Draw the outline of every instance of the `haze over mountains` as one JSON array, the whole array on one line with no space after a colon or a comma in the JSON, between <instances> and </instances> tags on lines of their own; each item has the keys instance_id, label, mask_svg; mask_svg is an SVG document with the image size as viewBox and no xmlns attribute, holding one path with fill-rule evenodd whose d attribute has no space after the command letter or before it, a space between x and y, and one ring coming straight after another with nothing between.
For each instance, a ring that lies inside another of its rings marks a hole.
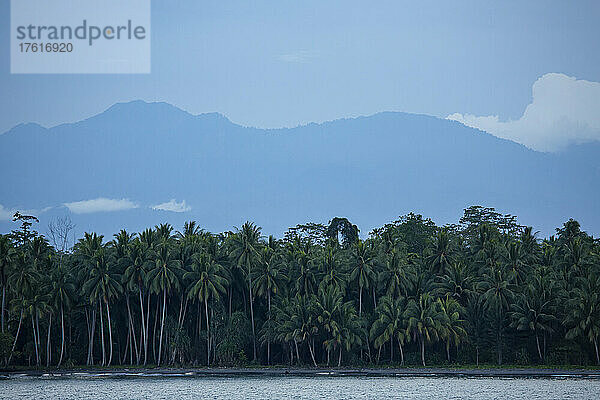
<instances>
[{"instance_id":1,"label":"haze over mountains","mask_svg":"<svg viewBox=\"0 0 600 400\"><path fill-rule=\"evenodd\" d=\"M232 229L248 219L263 227L265 233L279 236L290 226L309 221L325 223L335 216L345 216L360 227L362 234L411 211L430 217L438 224L457 222L464 208L477 203L519 216L520 223L531 225L546 236L570 217L576 218L589 233L597 235L600 231L600 143L573 146L560 153L542 153L452 121L428 116L391 112L288 129L263 130L236 125L220 114L192 115L168 104L136 101L115 105L92 118L47 129L35 124L20 125L0 136L0 177L4 188L0 194L0 232L6 232L15 228L9 217L16 210L28 210L40 216L39 231L44 232L50 217L69 214L76 225L76 234L92 230L110 236L123 227L133 232L165 221L180 229L184 221L194 219L205 229L215 232Z\"/></svg>"}]
</instances>

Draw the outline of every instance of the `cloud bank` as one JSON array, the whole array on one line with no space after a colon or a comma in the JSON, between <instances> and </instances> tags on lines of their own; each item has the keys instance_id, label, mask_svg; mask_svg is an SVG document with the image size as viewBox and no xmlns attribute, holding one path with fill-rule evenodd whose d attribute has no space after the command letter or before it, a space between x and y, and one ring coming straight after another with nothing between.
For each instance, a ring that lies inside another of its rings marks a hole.
<instances>
[{"instance_id":1,"label":"cloud bank","mask_svg":"<svg viewBox=\"0 0 600 400\"><path fill-rule=\"evenodd\" d=\"M189 211L192 209L186 203L183 199L179 204L175 199L171 199L170 201L153 206L152 207L153 210L159 210L164 211L175 212L180 213Z\"/></svg>"},{"instance_id":2,"label":"cloud bank","mask_svg":"<svg viewBox=\"0 0 600 400\"><path fill-rule=\"evenodd\" d=\"M533 85L532 90L533 98L532 103L527 106L524 113L518 120L500 121L499 116L479 116L457 113L449 115L447 119L458 121L468 126L480 129L499 137L515 141L533 149L541 151L559 151L571 144L578 144L593 141L600 140L600 83L577 79L563 74L555 73L548 73L539 78Z\"/></svg>"},{"instance_id":3,"label":"cloud bank","mask_svg":"<svg viewBox=\"0 0 600 400\"><path fill-rule=\"evenodd\" d=\"M137 204L128 199L117 199L99 198L95 199L66 203L63 204L69 209L69 211L75 214L83 214L101 212L110 212L126 210L137 208Z\"/></svg>"}]
</instances>

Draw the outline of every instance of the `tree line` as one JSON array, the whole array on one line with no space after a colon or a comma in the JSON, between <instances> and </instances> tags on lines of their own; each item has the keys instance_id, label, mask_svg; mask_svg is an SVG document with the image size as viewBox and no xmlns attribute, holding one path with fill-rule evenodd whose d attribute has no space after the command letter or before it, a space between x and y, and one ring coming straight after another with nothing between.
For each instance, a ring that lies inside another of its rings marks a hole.
<instances>
[{"instance_id":1,"label":"tree line","mask_svg":"<svg viewBox=\"0 0 600 400\"><path fill-rule=\"evenodd\" d=\"M479 205L466 209L458 224L437 226L429 219L412 213L360 237L358 227L344 218L334 218L327 224L310 223L294 226L280 239L262 236L261 228L249 221L234 231L213 234L188 221L179 232L167 223L134 234L122 230L109 239L91 232L68 245L72 225L65 220L50 226L47 236L35 232L36 217L16 213L14 221L21 225L9 234L0 235L0 276L2 292L0 363L7 365L55 366L94 365L303 365L308 366L490 364L600 364L598 341L600 334L600 242L581 230L579 223L571 218L549 238L539 239L532 228L519 225L516 218Z\"/></svg>"}]
</instances>

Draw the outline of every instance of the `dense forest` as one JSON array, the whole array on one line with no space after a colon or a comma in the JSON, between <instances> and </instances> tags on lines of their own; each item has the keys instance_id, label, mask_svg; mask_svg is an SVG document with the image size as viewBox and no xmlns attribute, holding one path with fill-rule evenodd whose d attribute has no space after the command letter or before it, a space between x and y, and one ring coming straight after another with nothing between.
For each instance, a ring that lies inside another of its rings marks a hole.
<instances>
[{"instance_id":1,"label":"dense forest","mask_svg":"<svg viewBox=\"0 0 600 400\"><path fill-rule=\"evenodd\" d=\"M39 223L34 216L15 214L15 230L0 237L0 275L2 287L0 362L3 366L146 365L228 366L233 365L296 365L311 366L499 364L532 365L600 364L598 341L600 337L600 242L581 230L578 222L570 219L548 239L539 239L532 228L519 225L516 217L475 205L467 209L458 224L439 227L422 215L410 214L364 235L346 218L335 218L327 224L310 223L290 228L281 239L263 236L260 226L247 222L234 231L215 234L204 231L194 222L186 223L179 232L167 223L139 233L119 232L109 239L92 232L75 241L72 224L67 218L52 220L45 235L38 234Z\"/></svg>"}]
</instances>

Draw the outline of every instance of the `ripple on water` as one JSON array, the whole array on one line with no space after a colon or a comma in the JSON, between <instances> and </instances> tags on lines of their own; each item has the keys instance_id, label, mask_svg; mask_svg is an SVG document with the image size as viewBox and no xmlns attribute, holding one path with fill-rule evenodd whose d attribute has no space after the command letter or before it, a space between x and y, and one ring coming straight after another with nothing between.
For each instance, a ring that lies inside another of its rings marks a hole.
<instances>
[{"instance_id":1,"label":"ripple on water","mask_svg":"<svg viewBox=\"0 0 600 400\"><path fill-rule=\"evenodd\" d=\"M130 373L117 377L98 374L75 374L68 378L57 376L39 378L22 376L18 379L10 379L0 384L0 398L33 398L37 400L55 399L165 399L176 398L185 400L202 398L221 399L366 399L382 398L403 399L504 399L596 399L600 398L600 380L580 379L485 378L413 377L338 377L327 376L305 377L190 377L189 373L179 374L177 379L140 373Z\"/></svg>"}]
</instances>

